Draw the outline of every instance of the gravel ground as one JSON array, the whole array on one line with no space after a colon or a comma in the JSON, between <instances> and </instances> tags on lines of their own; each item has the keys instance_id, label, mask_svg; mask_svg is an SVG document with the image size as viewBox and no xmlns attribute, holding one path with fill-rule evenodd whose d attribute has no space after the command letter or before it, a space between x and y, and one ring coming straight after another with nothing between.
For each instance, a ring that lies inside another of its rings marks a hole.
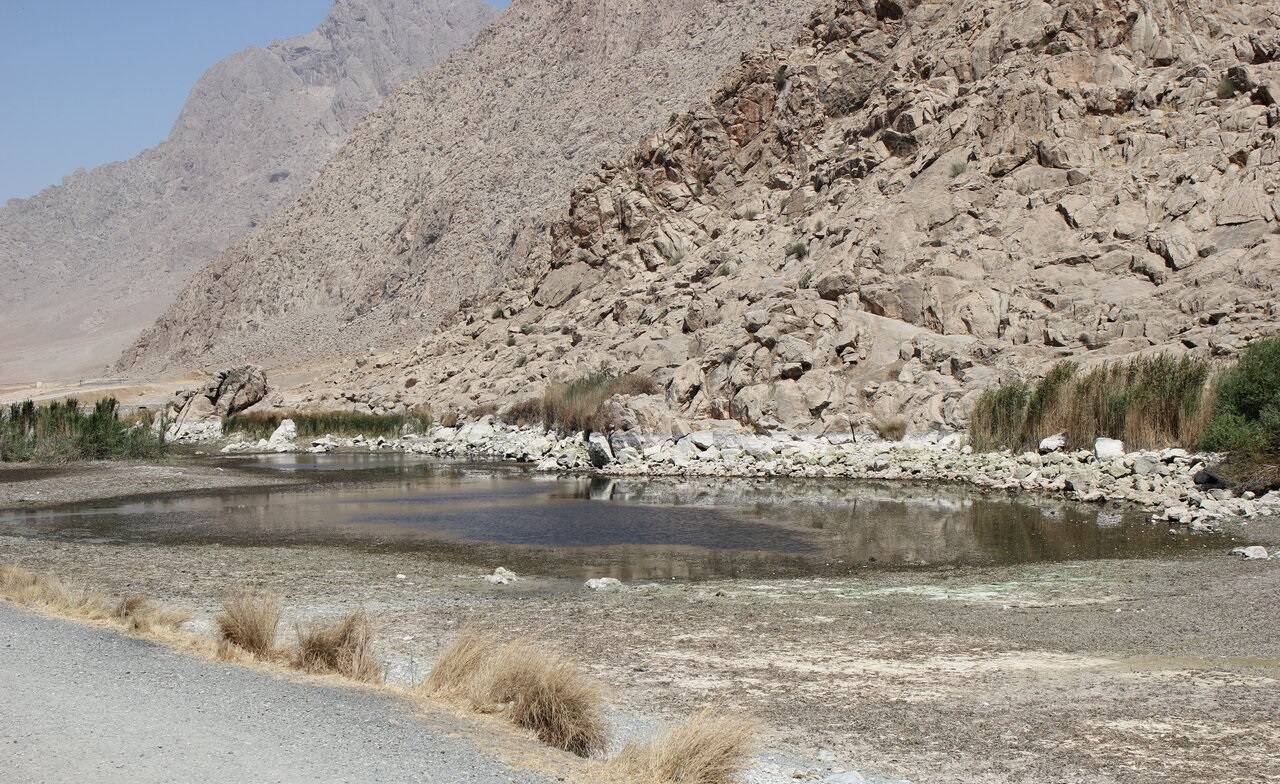
<instances>
[{"instance_id":1,"label":"gravel ground","mask_svg":"<svg viewBox=\"0 0 1280 784\"><path fill-rule=\"evenodd\" d=\"M232 488L297 485L301 480L280 474L239 470L229 463L224 467L186 459L179 462L149 462L125 461L75 463L62 465L0 464L0 510L32 510L93 501L172 494Z\"/></svg>"},{"instance_id":2,"label":"gravel ground","mask_svg":"<svg viewBox=\"0 0 1280 784\"><path fill-rule=\"evenodd\" d=\"M417 782L436 784L536 784L556 781L555 775L513 768L459 737L456 724L437 717L416 716L408 705L376 692L294 683L238 666L207 662L107 630L47 618L0 604L0 691L5 697L0 717L0 740L6 781L48 784L155 784L251 781L255 784Z\"/></svg>"}]
</instances>

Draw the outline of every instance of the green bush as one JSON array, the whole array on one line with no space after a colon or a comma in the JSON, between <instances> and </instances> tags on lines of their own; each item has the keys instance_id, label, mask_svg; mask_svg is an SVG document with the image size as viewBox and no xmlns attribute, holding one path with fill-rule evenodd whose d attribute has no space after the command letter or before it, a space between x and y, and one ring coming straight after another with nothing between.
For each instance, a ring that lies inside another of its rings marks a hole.
<instances>
[{"instance_id":1,"label":"green bush","mask_svg":"<svg viewBox=\"0 0 1280 784\"><path fill-rule=\"evenodd\" d=\"M106 398L97 402L91 411L83 412L77 400L55 401L43 407L36 406L32 401L10 405L0 418L0 459L7 461L55 461L153 458L165 453L163 438L152 430L153 419L148 411L129 416L121 416L117 399Z\"/></svg>"},{"instance_id":2,"label":"green bush","mask_svg":"<svg viewBox=\"0 0 1280 784\"><path fill-rule=\"evenodd\" d=\"M1212 451L1235 451L1256 453L1280 451L1280 338L1257 340L1249 346L1232 369L1222 374L1217 383L1214 415L1205 433L1203 447Z\"/></svg>"}]
</instances>

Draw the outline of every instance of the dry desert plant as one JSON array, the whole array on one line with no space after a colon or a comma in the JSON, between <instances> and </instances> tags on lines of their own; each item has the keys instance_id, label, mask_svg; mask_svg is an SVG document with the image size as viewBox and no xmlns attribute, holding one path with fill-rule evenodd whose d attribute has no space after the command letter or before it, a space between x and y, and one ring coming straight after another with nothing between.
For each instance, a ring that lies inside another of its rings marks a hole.
<instances>
[{"instance_id":1,"label":"dry desert plant","mask_svg":"<svg viewBox=\"0 0 1280 784\"><path fill-rule=\"evenodd\" d=\"M190 618L189 614L153 603L149 598L141 595L131 595L120 601L116 606L112 614L114 618L122 622L132 630L142 634L177 631Z\"/></svg>"},{"instance_id":2,"label":"dry desert plant","mask_svg":"<svg viewBox=\"0 0 1280 784\"><path fill-rule=\"evenodd\" d=\"M372 630L364 610L354 610L336 622L316 622L305 628L299 626L293 660L295 666L308 672L338 674L361 682L376 683L382 680L382 666L373 655Z\"/></svg>"},{"instance_id":3,"label":"dry desert plant","mask_svg":"<svg viewBox=\"0 0 1280 784\"><path fill-rule=\"evenodd\" d=\"M5 565L0 567L0 596L18 604L35 604L61 614L92 620L105 620L110 617L108 602L102 594L90 591L80 586L72 585L53 577L32 573L19 567Z\"/></svg>"},{"instance_id":4,"label":"dry desert plant","mask_svg":"<svg viewBox=\"0 0 1280 784\"><path fill-rule=\"evenodd\" d=\"M667 784L732 784L750 757L758 733L754 723L743 717L724 713L709 707L683 723L677 724L645 740L629 742L608 764L609 769L620 776L643 781Z\"/></svg>"},{"instance_id":5,"label":"dry desert plant","mask_svg":"<svg viewBox=\"0 0 1280 784\"><path fill-rule=\"evenodd\" d=\"M274 650L281 614L281 604L277 598L266 596L261 596L251 591L245 591L223 605L223 612L214 618L224 640L256 656L267 658Z\"/></svg>"},{"instance_id":6,"label":"dry desert plant","mask_svg":"<svg viewBox=\"0 0 1280 784\"><path fill-rule=\"evenodd\" d=\"M479 683L486 666L500 645L495 637L473 630L462 630L443 650L420 688L423 692L437 696L452 698L470 698L477 692Z\"/></svg>"},{"instance_id":7,"label":"dry desert plant","mask_svg":"<svg viewBox=\"0 0 1280 784\"><path fill-rule=\"evenodd\" d=\"M511 722L533 732L543 743L584 757L603 750L609 740L603 706L603 690L577 665L557 653L544 650L530 640L517 640L501 646L494 636L468 630L462 632L445 648L422 687L426 693L462 700L478 711L504 714Z\"/></svg>"}]
</instances>

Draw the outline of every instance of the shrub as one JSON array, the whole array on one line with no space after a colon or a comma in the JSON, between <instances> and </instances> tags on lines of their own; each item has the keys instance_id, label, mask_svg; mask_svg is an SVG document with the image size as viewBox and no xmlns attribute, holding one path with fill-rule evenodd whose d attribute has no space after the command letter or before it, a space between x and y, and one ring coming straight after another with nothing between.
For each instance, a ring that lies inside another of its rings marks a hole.
<instances>
[{"instance_id":1,"label":"shrub","mask_svg":"<svg viewBox=\"0 0 1280 784\"><path fill-rule=\"evenodd\" d=\"M282 609L278 599L246 591L224 604L222 613L216 616L214 620L219 629L222 639L256 656L264 658L269 657L274 651Z\"/></svg>"},{"instance_id":2,"label":"shrub","mask_svg":"<svg viewBox=\"0 0 1280 784\"><path fill-rule=\"evenodd\" d=\"M905 437L908 425L907 421L901 417L894 417L883 420L877 420L872 423L872 427L880 438L889 441L900 441Z\"/></svg>"},{"instance_id":3,"label":"shrub","mask_svg":"<svg viewBox=\"0 0 1280 784\"><path fill-rule=\"evenodd\" d=\"M480 419L484 417L497 414L499 407L496 402L486 402L488 403L479 404L475 406L470 410L469 415L470 419Z\"/></svg>"},{"instance_id":4,"label":"shrub","mask_svg":"<svg viewBox=\"0 0 1280 784\"><path fill-rule=\"evenodd\" d=\"M950 174L953 179L967 172L968 165L968 161L959 161L953 163L950 168Z\"/></svg>"},{"instance_id":5,"label":"shrub","mask_svg":"<svg viewBox=\"0 0 1280 784\"><path fill-rule=\"evenodd\" d=\"M1280 451L1280 338L1269 338L1253 342L1242 355L1234 367L1222 374L1215 386L1214 413L1204 435L1204 448L1214 451L1236 451L1256 454Z\"/></svg>"},{"instance_id":6,"label":"shrub","mask_svg":"<svg viewBox=\"0 0 1280 784\"><path fill-rule=\"evenodd\" d=\"M706 709L684 723L676 725L647 740L629 742L610 763L609 767L623 777L674 784L732 784L745 767L756 741L757 731L754 723L744 718Z\"/></svg>"},{"instance_id":7,"label":"shrub","mask_svg":"<svg viewBox=\"0 0 1280 784\"><path fill-rule=\"evenodd\" d=\"M0 597L20 605L33 604L57 613L92 620L107 620L113 617L106 596L80 586L68 584L54 577L32 573L19 567L0 565Z\"/></svg>"},{"instance_id":8,"label":"shrub","mask_svg":"<svg viewBox=\"0 0 1280 784\"><path fill-rule=\"evenodd\" d=\"M382 680L382 667L374 656L372 629L364 610L351 611L337 622L316 622L307 627L298 629L293 661L295 666L308 672L320 674L338 674L361 682L376 683Z\"/></svg>"},{"instance_id":9,"label":"shrub","mask_svg":"<svg viewBox=\"0 0 1280 784\"><path fill-rule=\"evenodd\" d=\"M528 398L514 404L499 414L499 419L507 425L524 426L542 422L542 402L540 398Z\"/></svg>"},{"instance_id":10,"label":"shrub","mask_svg":"<svg viewBox=\"0 0 1280 784\"><path fill-rule=\"evenodd\" d=\"M435 666L420 688L427 693L465 701L474 709L484 712L501 713L513 723L533 732L543 743L584 757L604 749L608 739L602 689L575 664L556 653L547 651L528 640L518 640L502 645L492 636L465 630L445 648Z\"/></svg>"},{"instance_id":11,"label":"shrub","mask_svg":"<svg viewBox=\"0 0 1280 784\"><path fill-rule=\"evenodd\" d=\"M793 257L802 260L808 256L809 248L805 242L798 241L788 246L786 250L786 254L788 258Z\"/></svg>"},{"instance_id":12,"label":"shrub","mask_svg":"<svg viewBox=\"0 0 1280 784\"><path fill-rule=\"evenodd\" d=\"M52 402L42 408L29 401L11 405L0 416L0 459L8 461L47 460L53 461L154 458L163 454L166 449L161 436L152 429L153 420L149 412L144 411L131 416L121 416L116 398L106 398L97 402L91 411L83 412L75 399Z\"/></svg>"},{"instance_id":13,"label":"shrub","mask_svg":"<svg viewBox=\"0 0 1280 784\"><path fill-rule=\"evenodd\" d=\"M552 385L545 392L541 402L540 420L545 426L565 432L591 432L609 429L610 423L604 421L604 404L615 395L631 396L658 393L661 389L653 379L635 374L616 376L600 372L585 376L565 384Z\"/></svg>"},{"instance_id":14,"label":"shrub","mask_svg":"<svg viewBox=\"0 0 1280 784\"><path fill-rule=\"evenodd\" d=\"M175 631L191 618L189 614L156 604L143 595L131 595L121 600L116 606L112 614L115 619L122 622L131 630L143 634L168 631Z\"/></svg>"}]
</instances>

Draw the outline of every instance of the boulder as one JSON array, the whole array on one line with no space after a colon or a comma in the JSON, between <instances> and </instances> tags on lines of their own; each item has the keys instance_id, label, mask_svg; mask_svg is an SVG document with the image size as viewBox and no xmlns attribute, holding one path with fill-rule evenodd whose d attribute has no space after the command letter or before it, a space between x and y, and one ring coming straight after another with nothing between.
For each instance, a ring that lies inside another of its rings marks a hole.
<instances>
[{"instance_id":1,"label":"boulder","mask_svg":"<svg viewBox=\"0 0 1280 784\"><path fill-rule=\"evenodd\" d=\"M584 585L587 589L599 592L622 590L624 587L623 583L617 579L613 578L596 578L588 580Z\"/></svg>"},{"instance_id":2,"label":"boulder","mask_svg":"<svg viewBox=\"0 0 1280 784\"><path fill-rule=\"evenodd\" d=\"M277 451L289 451L295 448L295 441L297 437L297 431L295 423L289 419L284 419L268 440L268 448Z\"/></svg>"},{"instance_id":3,"label":"boulder","mask_svg":"<svg viewBox=\"0 0 1280 784\"><path fill-rule=\"evenodd\" d=\"M1060 451L1065 448L1067 441L1067 434L1062 432L1043 439L1039 444L1038 450L1040 454L1047 454Z\"/></svg>"},{"instance_id":4,"label":"boulder","mask_svg":"<svg viewBox=\"0 0 1280 784\"><path fill-rule=\"evenodd\" d=\"M1261 546L1248 546L1250 547L1236 548L1231 551L1231 555L1237 555L1242 557L1246 560L1270 560L1271 556L1265 548Z\"/></svg>"},{"instance_id":5,"label":"boulder","mask_svg":"<svg viewBox=\"0 0 1280 784\"><path fill-rule=\"evenodd\" d=\"M1126 454L1124 442L1118 440L1106 438L1100 438L1095 441L1094 448L1094 454L1100 460L1108 460L1121 458Z\"/></svg>"}]
</instances>

